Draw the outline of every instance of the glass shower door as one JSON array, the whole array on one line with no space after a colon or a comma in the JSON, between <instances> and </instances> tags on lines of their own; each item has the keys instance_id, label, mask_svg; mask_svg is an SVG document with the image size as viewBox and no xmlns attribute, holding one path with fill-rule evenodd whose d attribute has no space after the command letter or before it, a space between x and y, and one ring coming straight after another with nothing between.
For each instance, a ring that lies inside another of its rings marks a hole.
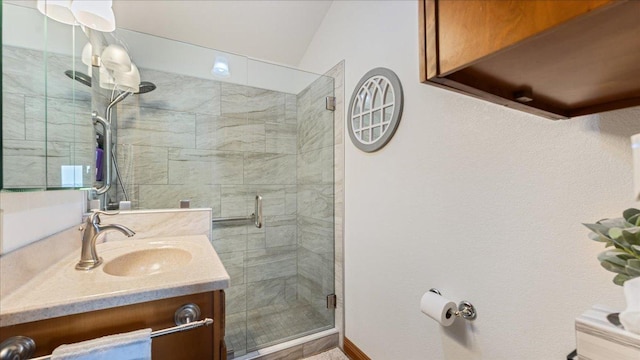
<instances>
[{"instance_id":1,"label":"glass shower door","mask_svg":"<svg viewBox=\"0 0 640 360\"><path fill-rule=\"evenodd\" d=\"M250 224L240 226L236 224L214 225L214 244L232 278L232 286L227 291L226 343L228 348L236 358L258 349L334 327L334 310L326 308L326 297L334 292L334 241L333 112L326 109L326 96L333 96L333 79L249 59L247 87L235 85L227 92L223 83L221 116L231 116L227 111L235 110L234 117L241 118L240 114L245 114L246 124L243 128L244 160L242 185L221 186L221 216L233 216L253 212L253 199L258 193L263 199L264 223L262 229ZM239 98L245 101L244 109L238 105Z\"/></svg>"}]
</instances>

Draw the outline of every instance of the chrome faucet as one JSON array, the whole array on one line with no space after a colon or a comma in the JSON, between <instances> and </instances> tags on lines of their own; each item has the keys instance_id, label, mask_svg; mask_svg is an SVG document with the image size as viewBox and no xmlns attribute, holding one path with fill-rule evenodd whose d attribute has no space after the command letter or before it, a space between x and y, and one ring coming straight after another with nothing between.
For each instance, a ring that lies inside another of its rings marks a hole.
<instances>
[{"instance_id":1,"label":"chrome faucet","mask_svg":"<svg viewBox=\"0 0 640 360\"><path fill-rule=\"evenodd\" d=\"M86 220L85 226L80 229L83 230L81 257L75 268L78 270L89 270L99 266L102 262L102 258L97 256L96 247L96 242L99 236L107 231L116 230L129 237L135 235L135 232L125 226L116 224L101 225L99 215L115 215L120 212L107 212L95 210Z\"/></svg>"}]
</instances>

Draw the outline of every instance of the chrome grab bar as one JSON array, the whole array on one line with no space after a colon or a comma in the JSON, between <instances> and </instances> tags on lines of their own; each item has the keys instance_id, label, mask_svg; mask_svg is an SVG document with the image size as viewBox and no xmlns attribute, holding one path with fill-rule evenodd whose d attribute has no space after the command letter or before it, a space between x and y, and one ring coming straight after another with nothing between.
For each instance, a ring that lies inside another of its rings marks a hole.
<instances>
[{"instance_id":1,"label":"chrome grab bar","mask_svg":"<svg viewBox=\"0 0 640 360\"><path fill-rule=\"evenodd\" d=\"M227 217L213 218L212 223L232 222L237 221L252 221L257 228L261 228L263 224L262 196L256 194L255 203L255 207L254 211L251 215L238 217Z\"/></svg>"},{"instance_id":2,"label":"chrome grab bar","mask_svg":"<svg viewBox=\"0 0 640 360\"><path fill-rule=\"evenodd\" d=\"M97 195L100 195L105 193L109 190L111 186L112 146L112 134L111 125L108 121L101 117L94 111L92 114L92 118L94 125L98 123L103 126L104 132L104 151L103 153L105 157L103 163L104 167L106 163L106 170L105 179L102 187L98 188L93 187Z\"/></svg>"},{"instance_id":3,"label":"chrome grab bar","mask_svg":"<svg viewBox=\"0 0 640 360\"><path fill-rule=\"evenodd\" d=\"M164 329L151 332L150 338L153 338L166 335L189 330L213 324L214 320L210 318L204 318L206 319L191 322ZM10 351L2 352L1 360L27 359L30 355L29 353L26 358L21 356L26 354L20 352L22 350L15 350L19 352L13 352L13 347ZM27 337L15 337L15 341L19 342L22 341L30 341L31 351L35 351L35 342L31 339ZM30 360L50 360L52 355L40 356L42 357L32 358ZM13 339L9 337L3 344L7 343L7 347L13 345L8 343Z\"/></svg>"}]
</instances>

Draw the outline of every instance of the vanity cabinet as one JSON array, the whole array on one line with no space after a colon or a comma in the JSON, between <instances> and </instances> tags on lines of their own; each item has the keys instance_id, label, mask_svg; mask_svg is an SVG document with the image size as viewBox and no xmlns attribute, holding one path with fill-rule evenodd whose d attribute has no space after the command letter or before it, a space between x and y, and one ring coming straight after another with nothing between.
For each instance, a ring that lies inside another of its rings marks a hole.
<instances>
[{"instance_id":1,"label":"vanity cabinet","mask_svg":"<svg viewBox=\"0 0 640 360\"><path fill-rule=\"evenodd\" d=\"M552 119L561 119L640 105L640 1L614 0L540 0L534 1L512 0L419 0L420 32L420 76L422 82Z\"/></svg>"},{"instance_id":2,"label":"vanity cabinet","mask_svg":"<svg viewBox=\"0 0 640 360\"><path fill-rule=\"evenodd\" d=\"M26 323L0 328L0 338L4 339L19 335L31 337L36 343L36 356L48 355L59 345L93 339L98 337L149 328L155 331L175 326L174 319L174 312L183 305L193 303L199 306L202 314L200 318L212 318L215 322L210 326L205 326L186 331L161 336L152 339L152 359L159 360L226 359L226 350L224 342L225 314L224 305L224 290L215 291L165 299L55 318Z\"/></svg>"}]
</instances>

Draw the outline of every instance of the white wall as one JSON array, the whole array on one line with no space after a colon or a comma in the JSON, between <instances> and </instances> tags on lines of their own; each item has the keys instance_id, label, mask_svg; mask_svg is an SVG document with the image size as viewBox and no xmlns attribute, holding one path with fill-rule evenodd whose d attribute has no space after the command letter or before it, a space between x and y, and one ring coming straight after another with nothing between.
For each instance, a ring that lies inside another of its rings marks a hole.
<instances>
[{"instance_id":1,"label":"white wall","mask_svg":"<svg viewBox=\"0 0 640 360\"><path fill-rule=\"evenodd\" d=\"M320 73L345 58L347 102L357 81L369 69L380 66L391 68L400 76L405 92L404 114L395 137L383 150L369 155L356 149L348 139L346 144L345 285L346 336L374 360L399 359L561 359L575 348L574 318L595 303L623 306L622 288L611 284L612 274L600 268L595 256L603 247L587 239L588 230L580 224L620 215L625 208L636 205L632 202L630 135L640 132L640 108L555 122L419 83L417 1L334 1L299 66ZM457 322L450 328L442 328L418 311L420 296L431 287L436 287L453 300L469 300L478 308L479 317L474 323Z\"/></svg>"},{"instance_id":2,"label":"white wall","mask_svg":"<svg viewBox=\"0 0 640 360\"><path fill-rule=\"evenodd\" d=\"M7 253L80 223L84 212L84 200L86 196L84 191L68 190L64 191L6 192L0 193L0 255Z\"/></svg>"}]
</instances>

